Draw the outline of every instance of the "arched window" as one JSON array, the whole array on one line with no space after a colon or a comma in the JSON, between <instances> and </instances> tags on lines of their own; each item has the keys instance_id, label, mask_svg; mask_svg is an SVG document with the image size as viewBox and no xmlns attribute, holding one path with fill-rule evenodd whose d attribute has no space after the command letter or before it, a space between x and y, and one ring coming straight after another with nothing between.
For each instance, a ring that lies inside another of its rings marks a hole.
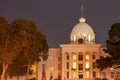
<instances>
[{"instance_id":1,"label":"arched window","mask_svg":"<svg viewBox=\"0 0 120 80\"><path fill-rule=\"evenodd\" d=\"M77 66L76 61L77 57L76 53L72 53L72 68L75 69L76 69L76 64Z\"/></svg>"},{"instance_id":2,"label":"arched window","mask_svg":"<svg viewBox=\"0 0 120 80\"><path fill-rule=\"evenodd\" d=\"M87 60L91 59L90 58L89 52L86 52L86 54L85 59Z\"/></svg>"},{"instance_id":3,"label":"arched window","mask_svg":"<svg viewBox=\"0 0 120 80\"><path fill-rule=\"evenodd\" d=\"M93 52L92 55L92 59L96 59L96 52Z\"/></svg>"},{"instance_id":4,"label":"arched window","mask_svg":"<svg viewBox=\"0 0 120 80\"><path fill-rule=\"evenodd\" d=\"M66 60L69 60L69 53L67 51L65 54L66 58Z\"/></svg>"},{"instance_id":5,"label":"arched window","mask_svg":"<svg viewBox=\"0 0 120 80\"><path fill-rule=\"evenodd\" d=\"M84 53L80 52L78 54L78 60L83 60L83 54Z\"/></svg>"}]
</instances>

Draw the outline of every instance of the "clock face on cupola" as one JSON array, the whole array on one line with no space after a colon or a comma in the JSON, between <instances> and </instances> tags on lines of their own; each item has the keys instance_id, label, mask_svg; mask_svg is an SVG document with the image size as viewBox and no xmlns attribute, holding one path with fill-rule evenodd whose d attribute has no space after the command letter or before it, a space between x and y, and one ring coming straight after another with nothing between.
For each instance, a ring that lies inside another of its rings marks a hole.
<instances>
[{"instance_id":1,"label":"clock face on cupola","mask_svg":"<svg viewBox=\"0 0 120 80\"><path fill-rule=\"evenodd\" d=\"M79 44L82 44L84 40L81 38L79 38L78 41Z\"/></svg>"}]
</instances>

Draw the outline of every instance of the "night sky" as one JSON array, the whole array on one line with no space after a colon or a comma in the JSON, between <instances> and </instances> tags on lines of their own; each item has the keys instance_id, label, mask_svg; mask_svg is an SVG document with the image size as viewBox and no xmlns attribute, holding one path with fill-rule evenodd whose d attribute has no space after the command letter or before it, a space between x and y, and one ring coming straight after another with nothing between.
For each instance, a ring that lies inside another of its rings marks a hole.
<instances>
[{"instance_id":1,"label":"night sky","mask_svg":"<svg viewBox=\"0 0 120 80\"><path fill-rule=\"evenodd\" d=\"M96 43L102 44L103 48L105 46L105 42L108 38L108 32L112 24L116 22L120 22L120 0L0 0L0 16L4 16L10 22L17 18L21 18L31 20L35 22L37 26L44 34L46 36L49 47L59 47L60 44L65 44L69 43L70 39L70 34L72 30L72 29L79 21L80 16L81 18L81 4L85 5L84 6L84 18L86 18L86 22L91 26L94 31L96 35Z\"/></svg>"}]
</instances>

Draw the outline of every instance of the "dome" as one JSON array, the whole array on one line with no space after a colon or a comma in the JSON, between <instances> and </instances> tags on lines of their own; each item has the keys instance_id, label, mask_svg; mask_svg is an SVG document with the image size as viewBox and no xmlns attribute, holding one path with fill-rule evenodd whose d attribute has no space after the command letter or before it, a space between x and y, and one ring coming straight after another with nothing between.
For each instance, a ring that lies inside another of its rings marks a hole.
<instances>
[{"instance_id":1,"label":"dome","mask_svg":"<svg viewBox=\"0 0 120 80\"><path fill-rule=\"evenodd\" d=\"M74 26L73 28L70 36L71 36L71 42L76 43L80 43L79 39L80 41L80 39L83 40L81 43L94 43L95 41L95 35L93 29L85 22L85 18L80 18L79 23Z\"/></svg>"}]
</instances>

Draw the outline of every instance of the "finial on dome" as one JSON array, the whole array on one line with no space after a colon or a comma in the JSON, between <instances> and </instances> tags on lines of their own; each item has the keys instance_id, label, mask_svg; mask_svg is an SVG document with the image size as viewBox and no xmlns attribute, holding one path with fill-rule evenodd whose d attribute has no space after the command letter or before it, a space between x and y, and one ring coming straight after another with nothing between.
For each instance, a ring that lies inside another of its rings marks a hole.
<instances>
[{"instance_id":1,"label":"finial on dome","mask_svg":"<svg viewBox=\"0 0 120 80\"><path fill-rule=\"evenodd\" d=\"M83 17L79 19L79 22L85 22L86 21L85 18L83 18Z\"/></svg>"},{"instance_id":2,"label":"finial on dome","mask_svg":"<svg viewBox=\"0 0 120 80\"><path fill-rule=\"evenodd\" d=\"M81 4L81 9L82 17L83 19L83 4Z\"/></svg>"},{"instance_id":3,"label":"finial on dome","mask_svg":"<svg viewBox=\"0 0 120 80\"><path fill-rule=\"evenodd\" d=\"M81 4L81 10L82 16L79 20L79 22L85 22L86 21L84 17L83 16L83 4Z\"/></svg>"}]
</instances>

